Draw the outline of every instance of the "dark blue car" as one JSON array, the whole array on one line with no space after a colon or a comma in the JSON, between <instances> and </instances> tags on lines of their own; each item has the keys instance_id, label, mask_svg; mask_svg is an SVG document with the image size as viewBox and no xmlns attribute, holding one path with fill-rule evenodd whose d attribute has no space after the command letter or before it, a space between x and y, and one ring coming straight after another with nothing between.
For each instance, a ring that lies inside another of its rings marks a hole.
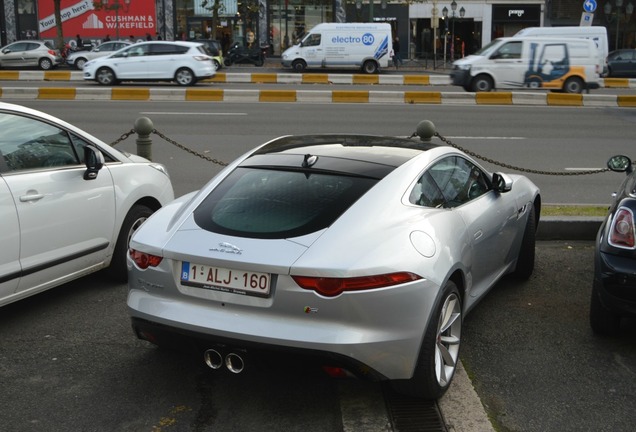
<instances>
[{"instance_id":1,"label":"dark blue car","mask_svg":"<svg viewBox=\"0 0 636 432\"><path fill-rule=\"evenodd\" d=\"M614 171L626 172L627 176L615 194L607 215L600 228L597 237L594 265L595 268L590 310L590 324L595 333L606 335L612 335L618 333L622 316L636 316L636 234L634 216L636 212L636 173L633 169L631 160L626 156L614 156L608 162L608 168Z\"/></svg>"}]
</instances>

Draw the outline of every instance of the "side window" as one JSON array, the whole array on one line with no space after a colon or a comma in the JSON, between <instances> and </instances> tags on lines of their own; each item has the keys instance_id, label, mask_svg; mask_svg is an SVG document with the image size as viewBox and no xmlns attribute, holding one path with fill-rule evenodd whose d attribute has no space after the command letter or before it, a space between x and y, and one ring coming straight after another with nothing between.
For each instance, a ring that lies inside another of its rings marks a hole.
<instances>
[{"instance_id":1,"label":"side window","mask_svg":"<svg viewBox=\"0 0 636 432\"><path fill-rule=\"evenodd\" d=\"M0 113L0 128L4 131L3 136L0 140L0 154L3 159L3 165L8 172L75 165L79 164L79 158L67 132L52 125L26 117L10 114Z\"/></svg>"},{"instance_id":2,"label":"side window","mask_svg":"<svg viewBox=\"0 0 636 432\"><path fill-rule=\"evenodd\" d=\"M303 43L303 46L319 46L321 42L321 35L319 34L310 34L307 38Z\"/></svg>"},{"instance_id":3,"label":"side window","mask_svg":"<svg viewBox=\"0 0 636 432\"><path fill-rule=\"evenodd\" d=\"M8 47L11 51L11 52L24 51L27 49L27 43L17 43L13 44Z\"/></svg>"},{"instance_id":4,"label":"side window","mask_svg":"<svg viewBox=\"0 0 636 432\"><path fill-rule=\"evenodd\" d=\"M452 156L444 159L433 166L429 171L430 175L440 190L446 202L446 206L451 207L455 207L463 204L484 194L491 188L484 172L466 159L456 156Z\"/></svg>"},{"instance_id":5,"label":"side window","mask_svg":"<svg viewBox=\"0 0 636 432\"><path fill-rule=\"evenodd\" d=\"M77 136L71 133L70 135L72 143L75 148L81 163L85 163L84 154L84 148L92 144ZM101 151L104 157L106 163L111 162L117 161L110 155Z\"/></svg>"},{"instance_id":6,"label":"side window","mask_svg":"<svg viewBox=\"0 0 636 432\"><path fill-rule=\"evenodd\" d=\"M149 55L149 46L147 45L140 45L138 46L133 46L129 49L127 51L129 56L132 57L136 57L140 56Z\"/></svg>"},{"instance_id":7,"label":"side window","mask_svg":"<svg viewBox=\"0 0 636 432\"><path fill-rule=\"evenodd\" d=\"M439 188L429 172L425 172L420 178L410 194L409 201L413 204L429 207L438 208L443 207L445 200Z\"/></svg>"},{"instance_id":8,"label":"side window","mask_svg":"<svg viewBox=\"0 0 636 432\"><path fill-rule=\"evenodd\" d=\"M496 58L507 59L516 59L521 58L522 46L522 42L508 42L500 47L497 51L495 55Z\"/></svg>"}]
</instances>

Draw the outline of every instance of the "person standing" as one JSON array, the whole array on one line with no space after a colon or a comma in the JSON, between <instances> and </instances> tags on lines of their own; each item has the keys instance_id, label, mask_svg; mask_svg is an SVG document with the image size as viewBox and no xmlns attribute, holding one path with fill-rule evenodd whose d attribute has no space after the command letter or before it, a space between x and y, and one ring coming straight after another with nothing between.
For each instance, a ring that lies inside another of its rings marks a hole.
<instances>
[{"instance_id":1,"label":"person standing","mask_svg":"<svg viewBox=\"0 0 636 432\"><path fill-rule=\"evenodd\" d=\"M396 36L393 42L393 53L394 51L393 61L396 68L397 69L399 65L403 65L403 61L400 55L400 46L399 37Z\"/></svg>"}]
</instances>

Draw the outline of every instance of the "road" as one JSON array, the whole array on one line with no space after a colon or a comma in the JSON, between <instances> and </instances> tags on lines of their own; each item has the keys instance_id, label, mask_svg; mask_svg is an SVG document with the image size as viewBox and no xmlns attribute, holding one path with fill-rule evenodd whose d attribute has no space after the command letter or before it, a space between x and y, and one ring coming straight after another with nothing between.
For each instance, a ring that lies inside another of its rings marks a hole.
<instances>
[{"instance_id":1,"label":"road","mask_svg":"<svg viewBox=\"0 0 636 432\"><path fill-rule=\"evenodd\" d=\"M6 431L92 430L97 431L252 431L275 430L368 432L387 429L380 385L349 380L335 381L290 359L250 359L247 370L239 376L209 371L200 359L151 347L133 338L125 308L126 286L106 283L98 274L3 308L0 319L0 383L4 391L0 421ZM504 279L466 319L461 358L497 431L629 431L636 423L634 379L636 375L636 321L627 321L619 338L601 339L593 336L586 321L592 276L592 242L538 242L536 274L524 284ZM257 144L284 133L327 132L360 132L409 135L422 118L432 119L442 134L479 152L512 163L548 169L601 166L610 153L631 153L635 111L622 109L382 106L336 105L244 104L27 101L23 104L56 113L110 143L120 137L140 115L151 117L159 131L208 155L228 161ZM197 188L221 168L163 142L153 147L154 159L168 165L178 194ZM536 177L548 202L586 197L594 202L615 188L622 177L610 173L587 178ZM446 412L443 416L451 426L460 413ZM120 144L126 150L135 151L133 137ZM350 412L357 422L351 426Z\"/></svg>"},{"instance_id":2,"label":"road","mask_svg":"<svg viewBox=\"0 0 636 432\"><path fill-rule=\"evenodd\" d=\"M0 318L0 379L3 391L3 408L0 414L3 430L37 432L54 430L171 432L176 431L242 431L365 432L386 431L386 413L379 384L350 380L334 380L291 359L248 359L245 373L238 375L208 369L200 359L176 352L156 349L133 338L125 306L126 286L108 284L97 274L3 308ZM636 374L636 321L627 322L618 338L600 339L593 336L586 321L591 282L592 242L538 242L537 269L531 280L522 283L504 279L465 320L461 358L497 431L630 431L636 422L634 378ZM444 412L447 423L458 425L463 412Z\"/></svg>"},{"instance_id":3,"label":"road","mask_svg":"<svg viewBox=\"0 0 636 432\"><path fill-rule=\"evenodd\" d=\"M526 174L542 189L543 203L588 204L606 205L622 178L622 174L608 173L581 176L571 175L582 169L603 169L609 156L625 153L635 159L633 130L636 126L636 110L615 108L564 107L396 105L260 103L81 101L17 100L15 102L55 114L83 128L110 144L131 129L135 120L142 116L150 118L158 131L173 140L208 156L224 161L230 161L254 146L281 135L331 132L391 135L411 135L421 120L432 120L439 133L457 144L486 158L517 167L552 172L557 175ZM178 195L197 189L219 170L218 166L177 149L154 134L153 159L167 165L174 178ZM125 150L136 152L134 136L119 145ZM483 160L483 164L488 170L515 171Z\"/></svg>"}]
</instances>

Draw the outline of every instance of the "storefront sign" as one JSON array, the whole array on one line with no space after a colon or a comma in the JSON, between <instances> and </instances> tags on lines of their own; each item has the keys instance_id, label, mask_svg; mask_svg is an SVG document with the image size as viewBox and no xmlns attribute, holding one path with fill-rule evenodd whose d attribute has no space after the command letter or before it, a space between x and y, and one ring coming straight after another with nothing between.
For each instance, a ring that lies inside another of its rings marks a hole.
<instances>
[{"instance_id":1,"label":"storefront sign","mask_svg":"<svg viewBox=\"0 0 636 432\"><path fill-rule=\"evenodd\" d=\"M131 35L137 38L144 38L147 32L153 36L157 33L156 20L156 9L155 0L132 0L127 3L123 0L109 0L106 7L99 9L95 7L96 3L101 6L102 0L61 0L61 18L65 37L72 37L78 34L84 39L102 38L109 34L112 38L117 33L126 38ZM57 36L55 15L53 2L49 0L38 0L38 16L40 37L44 39L53 39Z\"/></svg>"},{"instance_id":2,"label":"storefront sign","mask_svg":"<svg viewBox=\"0 0 636 432\"><path fill-rule=\"evenodd\" d=\"M531 22L540 21L540 13L541 15L540 5L530 5L517 4L513 5L493 5L493 22Z\"/></svg>"}]
</instances>

